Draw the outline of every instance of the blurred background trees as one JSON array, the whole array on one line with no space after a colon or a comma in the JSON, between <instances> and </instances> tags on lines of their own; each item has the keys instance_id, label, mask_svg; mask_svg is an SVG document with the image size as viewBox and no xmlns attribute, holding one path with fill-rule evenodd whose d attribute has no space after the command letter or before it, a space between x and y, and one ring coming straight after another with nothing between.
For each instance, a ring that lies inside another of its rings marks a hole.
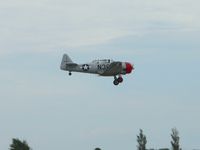
<instances>
[{"instance_id":1,"label":"blurred background trees","mask_svg":"<svg viewBox=\"0 0 200 150\"><path fill-rule=\"evenodd\" d=\"M31 150L31 148L29 147L27 142L25 141L21 141L18 139L13 138L12 140L12 144L10 146L10 150Z\"/></svg>"},{"instance_id":2,"label":"blurred background trees","mask_svg":"<svg viewBox=\"0 0 200 150\"><path fill-rule=\"evenodd\" d=\"M137 143L138 141L137 149L140 150L146 150L146 145L147 141L146 137L143 133L143 131L144 130L140 129L140 132L138 136L137 137Z\"/></svg>"},{"instance_id":3,"label":"blurred background trees","mask_svg":"<svg viewBox=\"0 0 200 150\"><path fill-rule=\"evenodd\" d=\"M174 129L173 127L171 136L172 140L172 142L171 140L172 150L182 150L180 148L179 141L180 139L178 130L175 128Z\"/></svg>"}]
</instances>

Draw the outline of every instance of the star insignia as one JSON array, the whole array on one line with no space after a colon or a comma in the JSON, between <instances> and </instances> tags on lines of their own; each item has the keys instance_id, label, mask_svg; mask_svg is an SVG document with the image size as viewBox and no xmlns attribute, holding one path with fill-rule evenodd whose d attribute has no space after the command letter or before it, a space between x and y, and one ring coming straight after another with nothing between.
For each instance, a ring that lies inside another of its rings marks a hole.
<instances>
[{"instance_id":1,"label":"star insignia","mask_svg":"<svg viewBox=\"0 0 200 150\"><path fill-rule=\"evenodd\" d=\"M84 71L88 71L89 69L89 65L88 64L84 64L83 66L82 64L82 68Z\"/></svg>"}]
</instances>

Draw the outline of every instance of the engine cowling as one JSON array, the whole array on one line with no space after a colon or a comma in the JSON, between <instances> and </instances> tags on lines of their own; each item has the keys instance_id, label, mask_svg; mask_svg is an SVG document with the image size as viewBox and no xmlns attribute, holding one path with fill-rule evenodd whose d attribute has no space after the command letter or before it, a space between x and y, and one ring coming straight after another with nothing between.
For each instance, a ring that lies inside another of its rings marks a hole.
<instances>
[{"instance_id":1,"label":"engine cowling","mask_svg":"<svg viewBox=\"0 0 200 150\"><path fill-rule=\"evenodd\" d=\"M132 64L128 62L123 62L122 65L122 74L127 74L131 73L133 69L134 69Z\"/></svg>"}]
</instances>

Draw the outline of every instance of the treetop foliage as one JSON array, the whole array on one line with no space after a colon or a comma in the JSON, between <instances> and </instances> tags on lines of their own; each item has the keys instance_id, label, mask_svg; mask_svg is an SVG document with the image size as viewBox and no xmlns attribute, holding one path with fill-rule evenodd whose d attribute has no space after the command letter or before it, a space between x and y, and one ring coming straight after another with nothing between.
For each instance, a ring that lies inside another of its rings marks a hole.
<instances>
[{"instance_id":1,"label":"treetop foliage","mask_svg":"<svg viewBox=\"0 0 200 150\"><path fill-rule=\"evenodd\" d=\"M175 127L174 129L173 127L171 136L172 138L171 144L172 146L172 150L180 150L179 139L180 141L179 133L177 129Z\"/></svg>"},{"instance_id":2,"label":"treetop foliage","mask_svg":"<svg viewBox=\"0 0 200 150\"><path fill-rule=\"evenodd\" d=\"M31 150L29 146L27 145L29 144L25 141L21 141L18 139L13 138L12 140L12 144L10 146L10 150Z\"/></svg>"},{"instance_id":3,"label":"treetop foliage","mask_svg":"<svg viewBox=\"0 0 200 150\"><path fill-rule=\"evenodd\" d=\"M143 131L144 130L140 129L140 132L138 136L137 137L138 146L137 147L138 150L146 150L146 145L147 141L146 137L143 133Z\"/></svg>"}]
</instances>

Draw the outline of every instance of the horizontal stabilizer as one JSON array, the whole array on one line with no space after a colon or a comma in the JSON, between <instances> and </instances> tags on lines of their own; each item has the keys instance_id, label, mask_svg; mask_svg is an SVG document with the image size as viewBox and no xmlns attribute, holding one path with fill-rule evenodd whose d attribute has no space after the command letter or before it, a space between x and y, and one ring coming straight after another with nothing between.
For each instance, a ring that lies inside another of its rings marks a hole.
<instances>
[{"instance_id":1,"label":"horizontal stabilizer","mask_svg":"<svg viewBox=\"0 0 200 150\"><path fill-rule=\"evenodd\" d=\"M66 66L77 66L78 64L71 62L68 63L67 61Z\"/></svg>"}]
</instances>

